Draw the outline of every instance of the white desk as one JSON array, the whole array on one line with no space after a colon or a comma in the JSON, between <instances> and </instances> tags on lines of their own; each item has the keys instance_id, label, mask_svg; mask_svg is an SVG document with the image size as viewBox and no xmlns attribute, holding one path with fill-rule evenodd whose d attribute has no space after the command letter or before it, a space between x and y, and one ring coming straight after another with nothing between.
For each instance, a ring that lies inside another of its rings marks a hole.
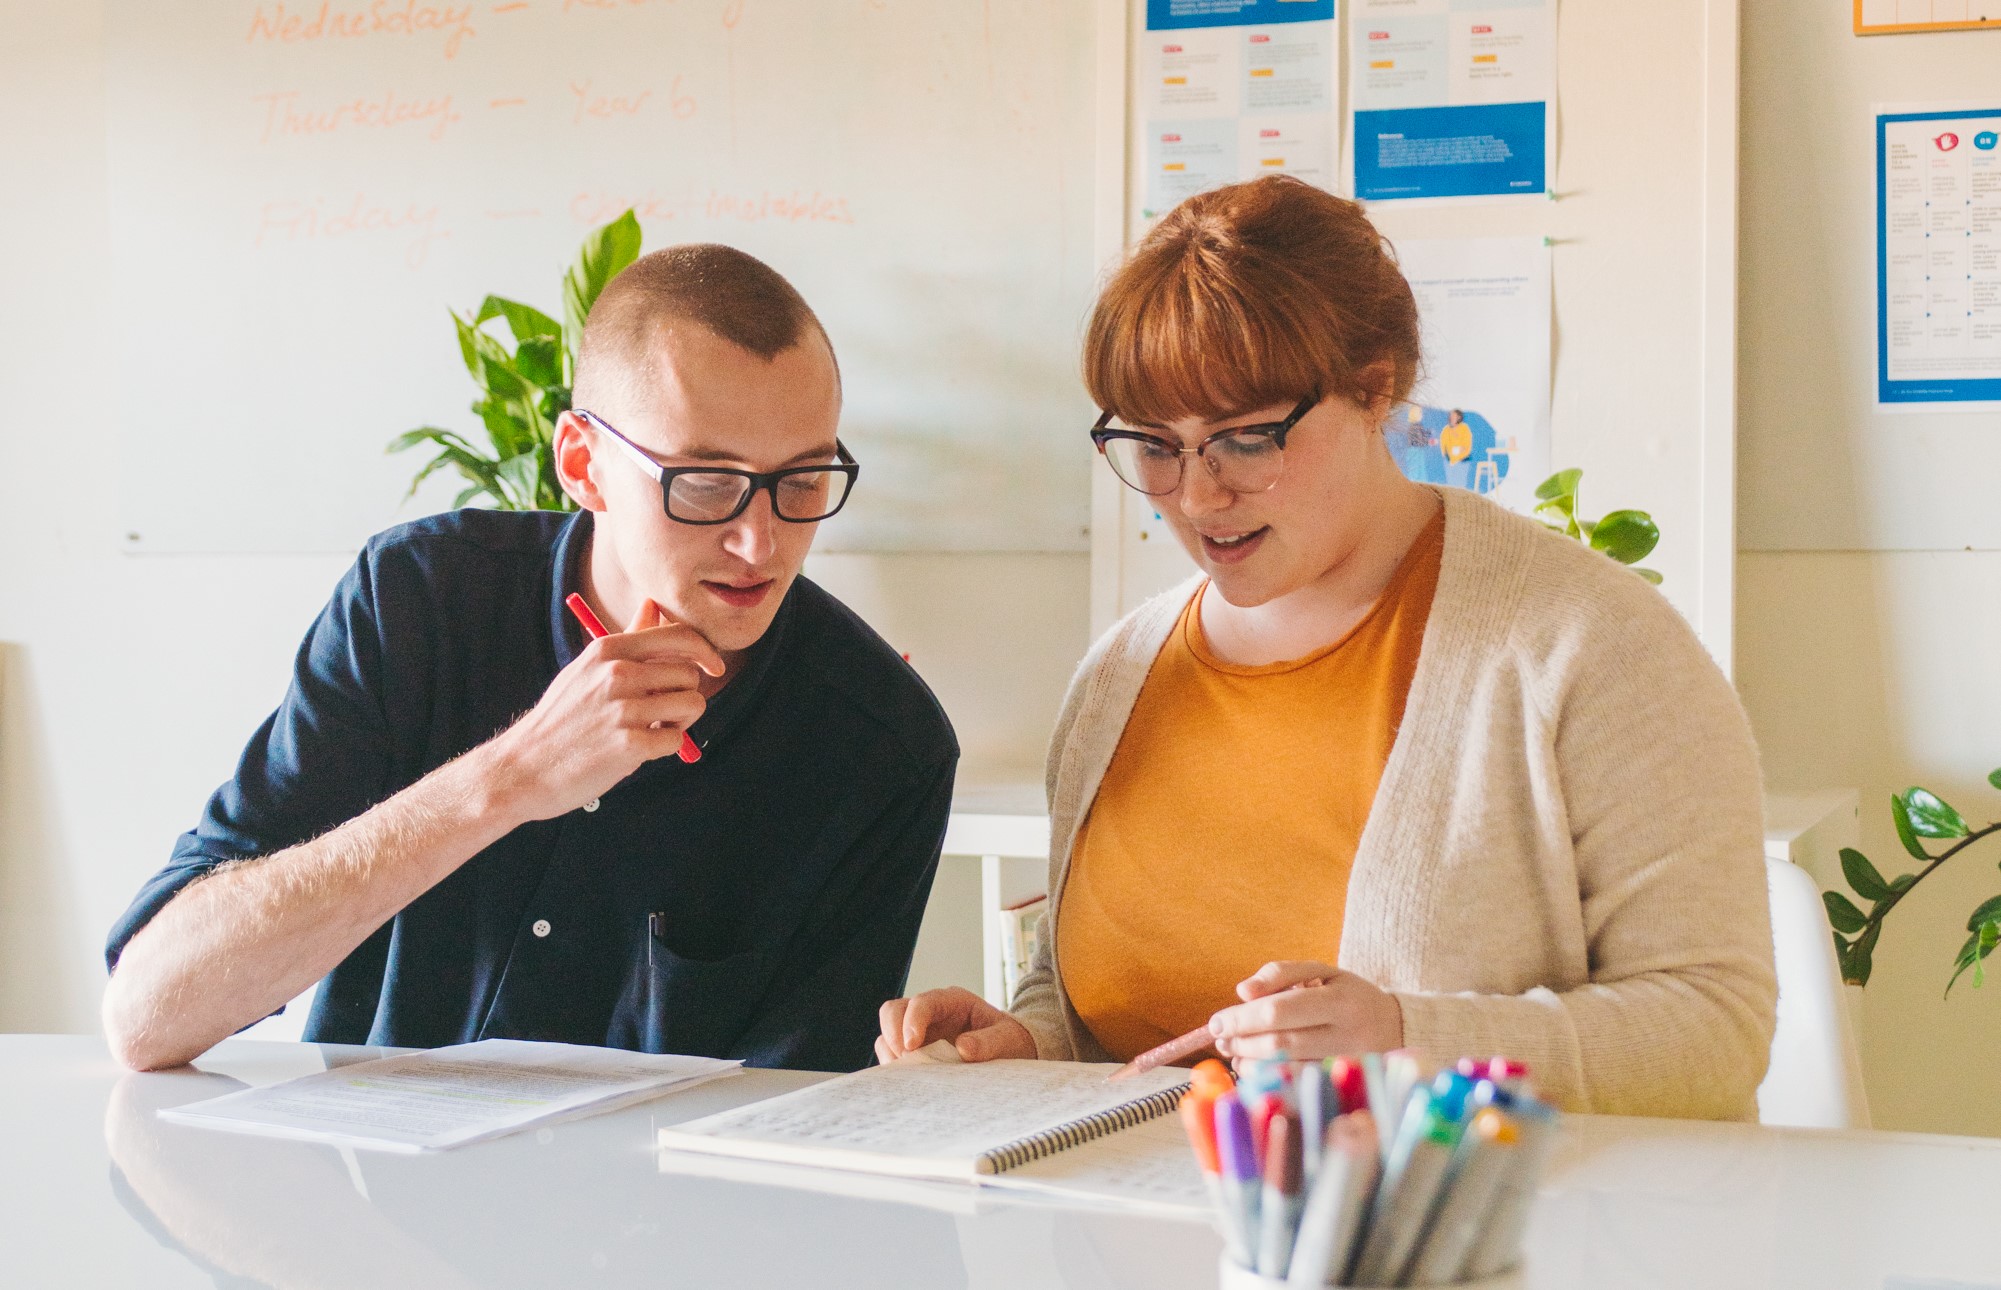
<instances>
[{"instance_id":1,"label":"white desk","mask_svg":"<svg viewBox=\"0 0 2001 1290\"><path fill-rule=\"evenodd\" d=\"M676 1287L968 1287L974 1290L1192 1290L1213 1285L1218 1239L1202 1225L1054 1208L945 1188L961 1211L660 1174L652 1142L657 1126L797 1086L813 1076L758 1071L640 1106L427 1158L358 1153L163 1124L154 1109L292 1075L368 1051L234 1040L201 1062L202 1071L125 1076L95 1038L0 1035L0 1283L10 1286L277 1287ZM1531 1235L1529 1286L1542 1290L1771 1290L1960 1290L2001 1285L2001 1141L1575 1118Z\"/></svg>"}]
</instances>

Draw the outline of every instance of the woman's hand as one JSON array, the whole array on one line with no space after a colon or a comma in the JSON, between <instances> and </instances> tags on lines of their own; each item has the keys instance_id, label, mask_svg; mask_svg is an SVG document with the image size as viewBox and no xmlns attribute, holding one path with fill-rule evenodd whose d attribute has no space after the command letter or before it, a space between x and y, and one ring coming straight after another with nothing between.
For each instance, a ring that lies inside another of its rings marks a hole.
<instances>
[{"instance_id":1,"label":"woman's hand","mask_svg":"<svg viewBox=\"0 0 2001 1290\"><path fill-rule=\"evenodd\" d=\"M891 1000L882 1005L879 1014L881 1033L874 1045L878 1061L885 1064L936 1040L952 1040L961 1058L970 1063L1006 1058L1034 1059L1037 1055L1033 1037L1017 1019L964 988L951 987L924 992L912 998Z\"/></svg>"},{"instance_id":2,"label":"woman's hand","mask_svg":"<svg viewBox=\"0 0 2001 1290\"><path fill-rule=\"evenodd\" d=\"M1402 1010L1394 997L1363 978L1318 962L1270 962L1236 987L1244 1003L1218 1011L1209 1022L1219 1052L1227 1058L1269 1058L1281 1052L1298 1059L1392 1050L1403 1046Z\"/></svg>"}]
</instances>

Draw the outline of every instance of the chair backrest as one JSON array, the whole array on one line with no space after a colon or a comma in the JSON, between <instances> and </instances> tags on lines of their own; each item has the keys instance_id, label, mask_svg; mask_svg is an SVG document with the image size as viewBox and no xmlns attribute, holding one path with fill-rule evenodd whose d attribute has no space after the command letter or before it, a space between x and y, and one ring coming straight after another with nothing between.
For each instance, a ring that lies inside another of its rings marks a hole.
<instances>
[{"instance_id":1,"label":"chair backrest","mask_svg":"<svg viewBox=\"0 0 2001 1290\"><path fill-rule=\"evenodd\" d=\"M1778 994L1776 1030L1767 1074L1758 1091L1759 1119L1764 1124L1836 1128L1869 1128L1870 1117L1858 1054L1829 929L1817 885L1806 872L1790 862L1767 858Z\"/></svg>"}]
</instances>

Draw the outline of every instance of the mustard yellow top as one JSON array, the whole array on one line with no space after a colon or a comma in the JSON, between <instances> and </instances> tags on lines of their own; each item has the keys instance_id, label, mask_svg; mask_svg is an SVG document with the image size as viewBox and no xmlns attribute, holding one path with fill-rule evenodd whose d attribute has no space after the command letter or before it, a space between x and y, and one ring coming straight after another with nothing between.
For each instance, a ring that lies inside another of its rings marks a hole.
<instances>
[{"instance_id":1,"label":"mustard yellow top","mask_svg":"<svg viewBox=\"0 0 2001 1290\"><path fill-rule=\"evenodd\" d=\"M1300 659L1253 667L1223 663L1210 652L1200 621L1201 592L1192 598L1151 668L1072 852L1055 934L1070 998L1082 1022L1119 1061L1204 1024L1217 1009L1236 1002L1235 985L1269 960L1336 960L1350 868L1404 710L1439 573L1443 544L1443 514L1424 529L1370 613L1340 640Z\"/></svg>"},{"instance_id":2,"label":"mustard yellow top","mask_svg":"<svg viewBox=\"0 0 2001 1290\"><path fill-rule=\"evenodd\" d=\"M1471 456L1473 449L1473 439L1472 428L1467 422L1450 423L1440 431L1439 445L1447 460L1455 463L1465 460Z\"/></svg>"}]
</instances>

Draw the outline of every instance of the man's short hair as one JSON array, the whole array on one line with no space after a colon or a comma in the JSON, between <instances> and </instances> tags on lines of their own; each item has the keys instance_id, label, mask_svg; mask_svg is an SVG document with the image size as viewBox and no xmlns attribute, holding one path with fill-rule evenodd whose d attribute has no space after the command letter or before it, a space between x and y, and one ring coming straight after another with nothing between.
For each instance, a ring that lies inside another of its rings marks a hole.
<instances>
[{"instance_id":1,"label":"man's short hair","mask_svg":"<svg viewBox=\"0 0 2001 1290\"><path fill-rule=\"evenodd\" d=\"M608 283L590 310L579 347L574 386L574 404L611 418L650 410L651 372L662 338L677 325L692 324L769 362L813 333L833 351L817 316L796 289L770 266L742 251L721 244L683 244L642 255Z\"/></svg>"}]
</instances>

